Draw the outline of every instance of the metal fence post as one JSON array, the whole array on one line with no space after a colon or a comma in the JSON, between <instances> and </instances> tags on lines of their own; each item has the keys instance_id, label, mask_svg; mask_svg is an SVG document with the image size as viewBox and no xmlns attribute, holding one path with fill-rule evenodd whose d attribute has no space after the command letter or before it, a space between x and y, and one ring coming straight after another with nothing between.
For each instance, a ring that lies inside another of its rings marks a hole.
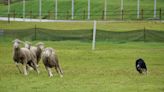
<instances>
[{"instance_id":1,"label":"metal fence post","mask_svg":"<svg viewBox=\"0 0 164 92\"><path fill-rule=\"evenodd\" d=\"M92 46L92 50L95 50L96 36L96 21L94 21L93 29L93 33Z\"/></svg>"}]
</instances>

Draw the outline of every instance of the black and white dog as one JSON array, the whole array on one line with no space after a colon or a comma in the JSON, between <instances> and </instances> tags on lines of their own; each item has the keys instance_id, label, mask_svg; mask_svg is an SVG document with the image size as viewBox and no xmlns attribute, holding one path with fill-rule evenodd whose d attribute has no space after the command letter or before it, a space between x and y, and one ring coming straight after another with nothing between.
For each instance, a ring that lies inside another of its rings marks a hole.
<instances>
[{"instance_id":1,"label":"black and white dog","mask_svg":"<svg viewBox=\"0 0 164 92\"><path fill-rule=\"evenodd\" d=\"M139 58L141 59L137 59L136 62L136 69L140 74L145 73L147 73L147 68L145 63L143 59Z\"/></svg>"}]
</instances>

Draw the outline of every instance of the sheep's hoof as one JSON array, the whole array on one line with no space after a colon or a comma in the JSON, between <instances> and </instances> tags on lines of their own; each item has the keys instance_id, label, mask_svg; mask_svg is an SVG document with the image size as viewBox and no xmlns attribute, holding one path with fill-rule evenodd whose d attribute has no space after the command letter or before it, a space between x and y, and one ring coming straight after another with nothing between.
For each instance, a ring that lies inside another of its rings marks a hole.
<instances>
[{"instance_id":1,"label":"sheep's hoof","mask_svg":"<svg viewBox=\"0 0 164 92\"><path fill-rule=\"evenodd\" d=\"M63 78L63 75L60 75L61 78Z\"/></svg>"},{"instance_id":2,"label":"sheep's hoof","mask_svg":"<svg viewBox=\"0 0 164 92\"><path fill-rule=\"evenodd\" d=\"M53 75L49 75L49 77L53 77Z\"/></svg>"},{"instance_id":3,"label":"sheep's hoof","mask_svg":"<svg viewBox=\"0 0 164 92\"><path fill-rule=\"evenodd\" d=\"M38 74L40 74L40 71L37 71Z\"/></svg>"},{"instance_id":4,"label":"sheep's hoof","mask_svg":"<svg viewBox=\"0 0 164 92\"><path fill-rule=\"evenodd\" d=\"M31 66L29 69L30 71L34 70Z\"/></svg>"},{"instance_id":5,"label":"sheep's hoof","mask_svg":"<svg viewBox=\"0 0 164 92\"><path fill-rule=\"evenodd\" d=\"M25 73L23 74L26 76L29 74Z\"/></svg>"},{"instance_id":6,"label":"sheep's hoof","mask_svg":"<svg viewBox=\"0 0 164 92\"><path fill-rule=\"evenodd\" d=\"M37 69L39 66L40 65L36 65Z\"/></svg>"}]
</instances>

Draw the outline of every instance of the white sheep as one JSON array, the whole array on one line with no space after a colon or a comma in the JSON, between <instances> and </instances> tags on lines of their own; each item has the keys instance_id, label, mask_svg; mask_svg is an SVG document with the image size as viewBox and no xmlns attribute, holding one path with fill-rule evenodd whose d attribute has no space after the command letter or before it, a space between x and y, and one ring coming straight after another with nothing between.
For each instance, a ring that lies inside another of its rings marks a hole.
<instances>
[{"instance_id":1,"label":"white sheep","mask_svg":"<svg viewBox=\"0 0 164 92\"><path fill-rule=\"evenodd\" d=\"M18 65L18 63L21 63L23 66L24 75L25 75L29 74L27 72L28 64L27 66L28 63L33 64L32 66L39 74L39 72L37 68L37 64L34 62L36 62L34 58L31 54L29 49L25 48L20 48L20 43L24 43L23 42L17 39L16 39L12 42L14 42L13 47L13 59L15 63L17 68L18 68L18 69L21 74L21 71Z\"/></svg>"},{"instance_id":2,"label":"white sheep","mask_svg":"<svg viewBox=\"0 0 164 92\"><path fill-rule=\"evenodd\" d=\"M46 70L47 70L50 77L54 76L53 75L51 71L51 67L52 69L54 67L56 71L56 72L60 74L60 77L63 77L63 72L59 64L58 58L56 54L54 49L52 48L45 48L42 54L42 57L43 63L45 66Z\"/></svg>"}]
</instances>

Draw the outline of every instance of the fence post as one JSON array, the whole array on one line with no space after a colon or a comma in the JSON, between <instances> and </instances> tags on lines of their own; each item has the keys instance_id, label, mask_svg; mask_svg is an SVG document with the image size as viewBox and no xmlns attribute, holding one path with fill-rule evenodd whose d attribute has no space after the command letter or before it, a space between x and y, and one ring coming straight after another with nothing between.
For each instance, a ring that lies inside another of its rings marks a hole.
<instances>
[{"instance_id":1,"label":"fence post","mask_svg":"<svg viewBox=\"0 0 164 92\"><path fill-rule=\"evenodd\" d=\"M92 50L95 50L96 36L96 21L94 20L93 30L93 34L92 45Z\"/></svg>"},{"instance_id":2,"label":"fence post","mask_svg":"<svg viewBox=\"0 0 164 92\"><path fill-rule=\"evenodd\" d=\"M30 20L32 17L32 11L30 11Z\"/></svg>"},{"instance_id":3,"label":"fence post","mask_svg":"<svg viewBox=\"0 0 164 92\"><path fill-rule=\"evenodd\" d=\"M159 13L159 17L161 21L162 19L162 14L161 16L162 12L160 7Z\"/></svg>"},{"instance_id":4,"label":"fence post","mask_svg":"<svg viewBox=\"0 0 164 92\"><path fill-rule=\"evenodd\" d=\"M83 18L85 21L85 14L86 16L85 12L86 13L84 9L83 14L84 12Z\"/></svg>"},{"instance_id":5,"label":"fence post","mask_svg":"<svg viewBox=\"0 0 164 92\"><path fill-rule=\"evenodd\" d=\"M34 38L36 41L36 32L37 30L36 25L35 23L35 29Z\"/></svg>"},{"instance_id":6,"label":"fence post","mask_svg":"<svg viewBox=\"0 0 164 92\"><path fill-rule=\"evenodd\" d=\"M144 18L144 10L142 8L141 13L142 21Z\"/></svg>"},{"instance_id":7,"label":"fence post","mask_svg":"<svg viewBox=\"0 0 164 92\"><path fill-rule=\"evenodd\" d=\"M8 13L8 23L10 23L10 13Z\"/></svg>"}]
</instances>

